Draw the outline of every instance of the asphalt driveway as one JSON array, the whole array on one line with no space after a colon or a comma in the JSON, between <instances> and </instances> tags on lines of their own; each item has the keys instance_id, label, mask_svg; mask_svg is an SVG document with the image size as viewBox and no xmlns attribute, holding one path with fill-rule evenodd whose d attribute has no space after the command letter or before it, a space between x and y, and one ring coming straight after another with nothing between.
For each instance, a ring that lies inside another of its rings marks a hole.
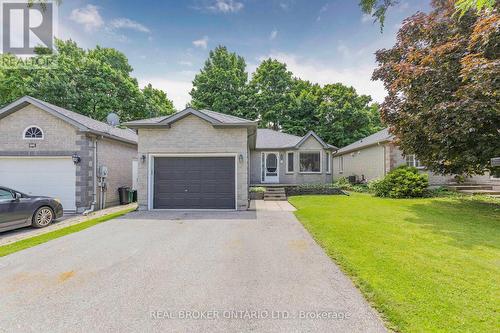
<instances>
[{"instance_id":1,"label":"asphalt driveway","mask_svg":"<svg viewBox=\"0 0 500 333\"><path fill-rule=\"evenodd\" d=\"M315 243L291 212L262 211L250 212L194 213L137 212L5 257L0 259L0 331L44 331L57 332L120 331L127 332L136 331L219 332L223 331L308 332L381 332L385 330L381 321L350 281L331 261Z\"/></svg>"}]
</instances>

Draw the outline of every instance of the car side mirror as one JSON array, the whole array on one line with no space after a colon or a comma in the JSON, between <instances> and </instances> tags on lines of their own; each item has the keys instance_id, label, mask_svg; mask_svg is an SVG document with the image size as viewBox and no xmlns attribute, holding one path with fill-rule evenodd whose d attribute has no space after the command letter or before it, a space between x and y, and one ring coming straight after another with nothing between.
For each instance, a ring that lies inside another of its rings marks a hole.
<instances>
[{"instance_id":1,"label":"car side mirror","mask_svg":"<svg viewBox=\"0 0 500 333\"><path fill-rule=\"evenodd\" d=\"M21 194L17 192L15 192L14 195L14 201L18 201L21 197Z\"/></svg>"}]
</instances>

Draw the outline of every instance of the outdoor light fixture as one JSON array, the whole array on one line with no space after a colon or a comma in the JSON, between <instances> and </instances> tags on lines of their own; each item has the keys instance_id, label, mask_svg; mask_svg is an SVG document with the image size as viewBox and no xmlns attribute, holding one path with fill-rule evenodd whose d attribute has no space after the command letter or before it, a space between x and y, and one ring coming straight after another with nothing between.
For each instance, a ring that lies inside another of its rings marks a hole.
<instances>
[{"instance_id":1,"label":"outdoor light fixture","mask_svg":"<svg viewBox=\"0 0 500 333\"><path fill-rule=\"evenodd\" d=\"M143 155L141 157L141 162L144 163L146 159L146 157L147 156Z\"/></svg>"},{"instance_id":2,"label":"outdoor light fixture","mask_svg":"<svg viewBox=\"0 0 500 333\"><path fill-rule=\"evenodd\" d=\"M242 163L244 159L243 154L239 154L239 162Z\"/></svg>"},{"instance_id":3,"label":"outdoor light fixture","mask_svg":"<svg viewBox=\"0 0 500 333\"><path fill-rule=\"evenodd\" d=\"M279 154L280 162L281 163L283 163L283 159L284 157L283 153L281 153Z\"/></svg>"},{"instance_id":4,"label":"outdoor light fixture","mask_svg":"<svg viewBox=\"0 0 500 333\"><path fill-rule=\"evenodd\" d=\"M75 152L72 156L72 160L75 165L79 163L80 163L81 159L81 157L76 153Z\"/></svg>"}]
</instances>

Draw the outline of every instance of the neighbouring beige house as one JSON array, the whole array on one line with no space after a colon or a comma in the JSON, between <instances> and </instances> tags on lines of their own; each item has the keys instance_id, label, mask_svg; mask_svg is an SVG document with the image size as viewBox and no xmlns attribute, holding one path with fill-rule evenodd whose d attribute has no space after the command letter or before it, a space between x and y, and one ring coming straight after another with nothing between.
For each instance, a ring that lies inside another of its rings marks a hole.
<instances>
[{"instance_id":1,"label":"neighbouring beige house","mask_svg":"<svg viewBox=\"0 0 500 333\"><path fill-rule=\"evenodd\" d=\"M137 134L129 129L121 129L31 97L26 96L10 104L0 110L0 185L28 194L54 197L60 199L65 211L81 212L119 204L118 191L119 186L133 186L133 165L137 155Z\"/></svg>"},{"instance_id":2,"label":"neighbouring beige house","mask_svg":"<svg viewBox=\"0 0 500 333\"><path fill-rule=\"evenodd\" d=\"M128 122L124 125L138 130L138 199L140 209L148 210L157 209L221 209L246 210L249 204L248 195L250 185L291 185L309 183L332 183L332 154L337 148L326 143L312 131L301 137L267 129L257 129L257 122L207 110L197 110L188 108L169 116Z\"/></svg>"},{"instance_id":3,"label":"neighbouring beige house","mask_svg":"<svg viewBox=\"0 0 500 333\"><path fill-rule=\"evenodd\" d=\"M358 181L363 179L370 180L382 177L395 168L402 165L417 167L422 172L429 174L429 184L432 186L443 185L455 182L454 175L447 176L439 175L429 171L412 155L405 156L399 148L393 142L394 137L389 132L387 128L383 130L355 142L338 150L334 155L333 160L333 174L335 179L343 177L355 177ZM487 174L472 177L469 181L477 183L489 183L500 184L500 179L496 179Z\"/></svg>"}]
</instances>

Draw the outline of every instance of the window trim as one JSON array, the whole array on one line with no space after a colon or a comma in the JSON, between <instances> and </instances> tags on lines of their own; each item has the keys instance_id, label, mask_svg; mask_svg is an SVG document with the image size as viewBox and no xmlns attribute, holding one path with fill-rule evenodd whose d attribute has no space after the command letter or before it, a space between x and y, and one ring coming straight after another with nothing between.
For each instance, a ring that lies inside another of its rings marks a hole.
<instances>
[{"instance_id":1,"label":"window trim","mask_svg":"<svg viewBox=\"0 0 500 333\"><path fill-rule=\"evenodd\" d=\"M331 152L327 151L325 154L326 156L325 161L327 161L326 168L326 174L332 174L332 157Z\"/></svg>"},{"instance_id":2,"label":"window trim","mask_svg":"<svg viewBox=\"0 0 500 333\"><path fill-rule=\"evenodd\" d=\"M298 152L299 154L298 164L299 168L299 173L302 174L322 174L323 172L323 164L322 160L323 158L323 154L321 150L303 150ZM320 166L319 171L302 171L300 170L301 166L300 159L302 153L319 153L320 157L319 160Z\"/></svg>"},{"instance_id":3,"label":"window trim","mask_svg":"<svg viewBox=\"0 0 500 333\"><path fill-rule=\"evenodd\" d=\"M406 166L410 167L414 167L420 170L421 169L425 169L425 166L421 165L421 162L416 158L415 154L410 154L405 156L405 162ZM412 161L413 161L412 165L409 165L408 162L409 162L408 159L410 157L412 157ZM419 165L417 167L417 161Z\"/></svg>"},{"instance_id":4,"label":"window trim","mask_svg":"<svg viewBox=\"0 0 500 333\"><path fill-rule=\"evenodd\" d=\"M294 174L295 172L295 152L293 151L286 151L286 166L285 173L288 174ZM289 154L292 154L292 171L289 171L289 160L288 158Z\"/></svg>"},{"instance_id":5,"label":"window trim","mask_svg":"<svg viewBox=\"0 0 500 333\"><path fill-rule=\"evenodd\" d=\"M30 125L23 130L22 137L25 140L44 140L45 136L45 134L41 127L40 127L36 125ZM42 134L42 137L40 138L27 138L26 136L26 132L32 128L36 128L40 130Z\"/></svg>"}]
</instances>

